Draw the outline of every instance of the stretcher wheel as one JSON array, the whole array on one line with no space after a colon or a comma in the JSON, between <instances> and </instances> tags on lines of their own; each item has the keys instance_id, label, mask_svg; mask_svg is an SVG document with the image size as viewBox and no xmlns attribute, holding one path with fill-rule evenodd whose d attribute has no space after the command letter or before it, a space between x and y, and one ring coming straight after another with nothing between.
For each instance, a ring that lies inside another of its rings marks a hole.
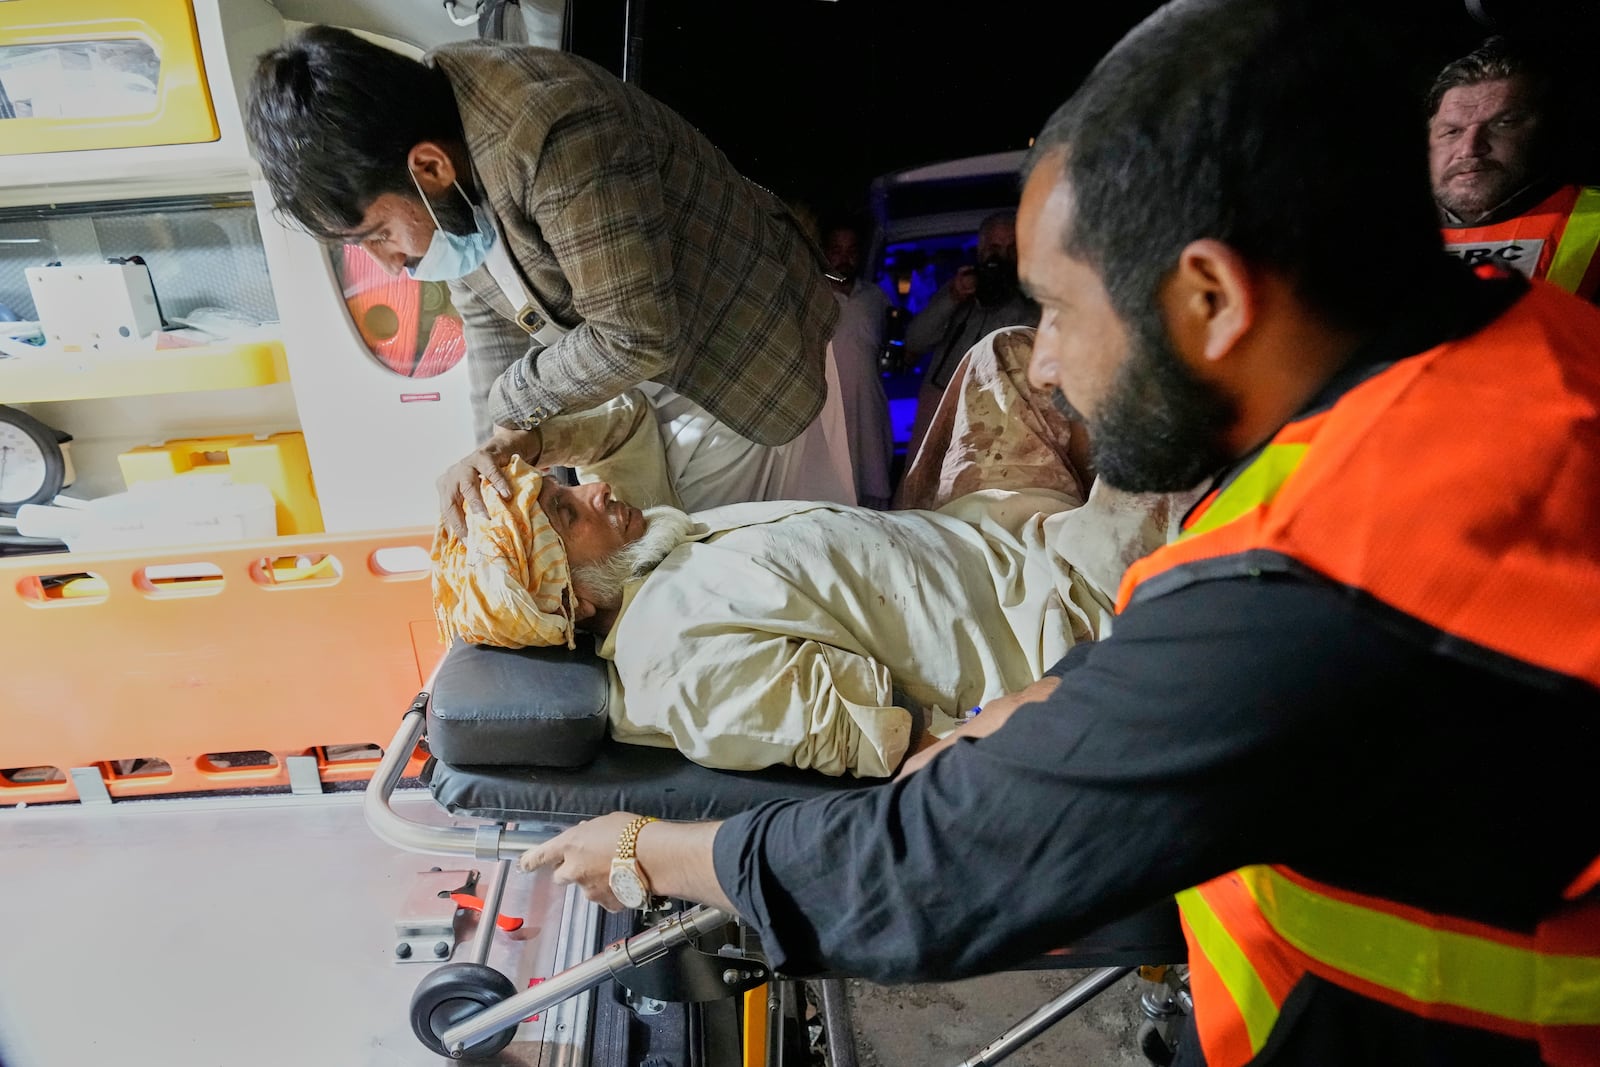
<instances>
[{"instance_id":1,"label":"stretcher wheel","mask_svg":"<svg viewBox=\"0 0 1600 1067\"><path fill-rule=\"evenodd\" d=\"M421 982L412 997L410 1018L414 1033L421 1042L436 1054L451 1058L442 1041L442 1034L459 1022L514 995L516 988L507 977L490 967L474 963L456 963L439 967ZM516 1032L516 1026L512 1025L467 1047L461 1059L484 1059L495 1056L511 1042Z\"/></svg>"},{"instance_id":2,"label":"stretcher wheel","mask_svg":"<svg viewBox=\"0 0 1600 1067\"><path fill-rule=\"evenodd\" d=\"M1154 1022L1146 1021L1139 1028L1137 1038L1142 1053L1148 1062L1156 1067L1168 1067L1174 1062L1176 1050L1167 1040L1160 1029Z\"/></svg>"}]
</instances>

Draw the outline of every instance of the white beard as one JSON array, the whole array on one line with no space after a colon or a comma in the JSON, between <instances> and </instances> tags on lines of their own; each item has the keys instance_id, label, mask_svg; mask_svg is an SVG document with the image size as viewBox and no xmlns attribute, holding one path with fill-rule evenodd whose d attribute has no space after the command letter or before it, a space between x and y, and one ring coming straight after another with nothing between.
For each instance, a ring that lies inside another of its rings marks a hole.
<instances>
[{"instance_id":1,"label":"white beard","mask_svg":"<svg viewBox=\"0 0 1600 1067\"><path fill-rule=\"evenodd\" d=\"M598 607L617 607L621 605L624 587L628 581L648 574L673 550L688 540L695 522L683 511L666 505L642 510L647 524L644 534L636 541L623 547L607 559L574 567L572 576L575 585L581 583L588 598Z\"/></svg>"}]
</instances>

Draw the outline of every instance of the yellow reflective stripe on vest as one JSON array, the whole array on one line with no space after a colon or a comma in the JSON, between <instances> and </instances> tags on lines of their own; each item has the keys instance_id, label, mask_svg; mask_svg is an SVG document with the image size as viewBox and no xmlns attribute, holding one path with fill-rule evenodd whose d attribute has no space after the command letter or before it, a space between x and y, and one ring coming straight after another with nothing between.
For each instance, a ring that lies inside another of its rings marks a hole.
<instances>
[{"instance_id":1,"label":"yellow reflective stripe on vest","mask_svg":"<svg viewBox=\"0 0 1600 1067\"><path fill-rule=\"evenodd\" d=\"M1576 292L1582 283L1589 266L1600 246L1600 189L1585 187L1580 190L1578 198L1568 219L1546 275L1547 280L1568 292Z\"/></svg>"},{"instance_id":2,"label":"yellow reflective stripe on vest","mask_svg":"<svg viewBox=\"0 0 1600 1067\"><path fill-rule=\"evenodd\" d=\"M1251 962L1197 889L1189 889L1176 894L1176 900L1189 931L1205 958L1216 971L1244 1022L1253 1055L1260 1052L1278 1019L1280 1011Z\"/></svg>"},{"instance_id":3,"label":"yellow reflective stripe on vest","mask_svg":"<svg viewBox=\"0 0 1600 1067\"><path fill-rule=\"evenodd\" d=\"M1230 484L1216 498L1192 528L1184 532L1183 537L1193 537L1227 525L1255 508L1271 501L1283 485L1299 466L1309 446L1303 443L1270 445Z\"/></svg>"},{"instance_id":4,"label":"yellow reflective stripe on vest","mask_svg":"<svg viewBox=\"0 0 1600 1067\"><path fill-rule=\"evenodd\" d=\"M1401 917L1325 896L1263 866L1243 868L1238 872L1270 925L1293 947L1335 969L1425 1004L1450 1005L1534 1025L1600 1025L1600 958L1545 954L1468 934L1425 926Z\"/></svg>"}]
</instances>

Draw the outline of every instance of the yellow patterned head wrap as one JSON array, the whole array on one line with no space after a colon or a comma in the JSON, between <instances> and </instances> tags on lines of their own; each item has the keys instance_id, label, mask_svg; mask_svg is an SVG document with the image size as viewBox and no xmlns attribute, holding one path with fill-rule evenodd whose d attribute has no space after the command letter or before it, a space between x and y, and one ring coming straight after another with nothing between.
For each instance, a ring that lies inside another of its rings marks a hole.
<instances>
[{"instance_id":1,"label":"yellow patterned head wrap","mask_svg":"<svg viewBox=\"0 0 1600 1067\"><path fill-rule=\"evenodd\" d=\"M574 648L574 622L567 592L571 578L565 547L538 501L545 476L518 457L504 469L514 494L505 500L485 480L478 488L488 516L465 509L467 532L465 544L441 525L436 532L431 553L435 613L447 645L457 637L472 643L514 648L563 644Z\"/></svg>"}]
</instances>

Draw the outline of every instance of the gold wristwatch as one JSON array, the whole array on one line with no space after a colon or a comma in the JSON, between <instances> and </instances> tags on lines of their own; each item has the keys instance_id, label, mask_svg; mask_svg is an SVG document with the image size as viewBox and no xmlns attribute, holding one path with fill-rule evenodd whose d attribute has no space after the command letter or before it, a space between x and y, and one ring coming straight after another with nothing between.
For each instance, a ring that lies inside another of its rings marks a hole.
<instances>
[{"instance_id":1,"label":"gold wristwatch","mask_svg":"<svg viewBox=\"0 0 1600 1067\"><path fill-rule=\"evenodd\" d=\"M609 878L609 885L613 893L624 906L631 909L643 908L650 899L650 885L636 857L636 846L637 836L644 826L658 820L649 816L638 816L626 826L619 837L616 855L612 862Z\"/></svg>"}]
</instances>

